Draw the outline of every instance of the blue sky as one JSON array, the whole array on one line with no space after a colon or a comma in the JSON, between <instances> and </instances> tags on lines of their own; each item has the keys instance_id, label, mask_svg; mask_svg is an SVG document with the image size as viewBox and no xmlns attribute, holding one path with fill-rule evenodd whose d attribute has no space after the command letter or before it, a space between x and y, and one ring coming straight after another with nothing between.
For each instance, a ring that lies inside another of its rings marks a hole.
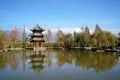
<instances>
[{"instance_id":1,"label":"blue sky","mask_svg":"<svg viewBox=\"0 0 120 80\"><path fill-rule=\"evenodd\" d=\"M31 28L38 24L44 29L48 29L63 28L79 28L86 25L91 29L95 29L95 25L98 24L104 30L120 30L120 0L0 0L0 28L1 30L5 30L10 29L14 27L20 28L25 26L26 27Z\"/></svg>"}]
</instances>

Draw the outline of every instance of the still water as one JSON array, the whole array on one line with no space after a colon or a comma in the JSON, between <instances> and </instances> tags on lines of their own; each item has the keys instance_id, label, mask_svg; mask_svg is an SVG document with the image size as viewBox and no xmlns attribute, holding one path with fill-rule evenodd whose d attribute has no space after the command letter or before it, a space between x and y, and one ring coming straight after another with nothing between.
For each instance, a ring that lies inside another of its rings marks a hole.
<instances>
[{"instance_id":1,"label":"still water","mask_svg":"<svg viewBox=\"0 0 120 80\"><path fill-rule=\"evenodd\" d=\"M120 78L120 57L117 55L110 53L98 53L87 51L82 52L84 51L66 50L48 50L44 51L11 51L7 53L0 53L0 80L119 80Z\"/></svg>"}]
</instances>

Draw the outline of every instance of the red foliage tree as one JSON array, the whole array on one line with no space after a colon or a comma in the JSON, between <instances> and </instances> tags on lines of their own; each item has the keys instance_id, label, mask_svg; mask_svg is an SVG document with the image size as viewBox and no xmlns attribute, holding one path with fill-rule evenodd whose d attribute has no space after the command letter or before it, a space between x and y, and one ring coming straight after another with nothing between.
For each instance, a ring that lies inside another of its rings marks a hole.
<instances>
[{"instance_id":1,"label":"red foliage tree","mask_svg":"<svg viewBox=\"0 0 120 80\"><path fill-rule=\"evenodd\" d=\"M96 24L95 32L99 32L102 31L98 24Z\"/></svg>"},{"instance_id":2,"label":"red foliage tree","mask_svg":"<svg viewBox=\"0 0 120 80\"><path fill-rule=\"evenodd\" d=\"M46 37L46 41L49 42L51 41L52 37L52 33L50 29L47 31Z\"/></svg>"},{"instance_id":3,"label":"red foliage tree","mask_svg":"<svg viewBox=\"0 0 120 80\"><path fill-rule=\"evenodd\" d=\"M63 38L63 34L62 30L58 29L57 36L57 40L61 40L62 36Z\"/></svg>"},{"instance_id":4,"label":"red foliage tree","mask_svg":"<svg viewBox=\"0 0 120 80\"><path fill-rule=\"evenodd\" d=\"M14 47L14 43L18 40L18 36L19 32L17 28L13 28L10 34L10 39L13 44L13 48Z\"/></svg>"},{"instance_id":5,"label":"red foliage tree","mask_svg":"<svg viewBox=\"0 0 120 80\"><path fill-rule=\"evenodd\" d=\"M86 26L85 29L85 33L90 35L90 32L88 26Z\"/></svg>"},{"instance_id":6,"label":"red foliage tree","mask_svg":"<svg viewBox=\"0 0 120 80\"><path fill-rule=\"evenodd\" d=\"M60 46L64 47L64 32L63 34L62 30L58 29L57 36L57 41L60 42Z\"/></svg>"}]
</instances>

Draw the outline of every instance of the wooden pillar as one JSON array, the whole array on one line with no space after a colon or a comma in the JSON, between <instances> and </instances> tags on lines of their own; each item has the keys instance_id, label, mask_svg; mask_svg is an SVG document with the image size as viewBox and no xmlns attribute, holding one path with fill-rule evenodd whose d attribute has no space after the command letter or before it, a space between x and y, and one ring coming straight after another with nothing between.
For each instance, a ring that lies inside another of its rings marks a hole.
<instances>
[{"instance_id":1,"label":"wooden pillar","mask_svg":"<svg viewBox=\"0 0 120 80\"><path fill-rule=\"evenodd\" d=\"M29 46L30 48L31 46L31 41Z\"/></svg>"},{"instance_id":2,"label":"wooden pillar","mask_svg":"<svg viewBox=\"0 0 120 80\"><path fill-rule=\"evenodd\" d=\"M41 47L41 42L39 42L39 47Z\"/></svg>"},{"instance_id":3,"label":"wooden pillar","mask_svg":"<svg viewBox=\"0 0 120 80\"><path fill-rule=\"evenodd\" d=\"M34 41L33 43L33 48L35 48L35 44L36 45Z\"/></svg>"}]
</instances>

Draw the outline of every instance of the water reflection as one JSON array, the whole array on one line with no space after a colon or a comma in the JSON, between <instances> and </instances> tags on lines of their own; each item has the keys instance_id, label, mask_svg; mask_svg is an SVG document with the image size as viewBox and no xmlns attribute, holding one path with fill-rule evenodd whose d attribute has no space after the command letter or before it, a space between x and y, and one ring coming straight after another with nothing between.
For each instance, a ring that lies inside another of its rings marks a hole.
<instances>
[{"instance_id":1,"label":"water reflection","mask_svg":"<svg viewBox=\"0 0 120 80\"><path fill-rule=\"evenodd\" d=\"M37 73L38 73L45 67L43 66L45 55L42 54L41 51L33 51L33 53L30 53L30 60L31 58L30 64L32 65L31 69L35 71Z\"/></svg>"},{"instance_id":2,"label":"water reflection","mask_svg":"<svg viewBox=\"0 0 120 80\"><path fill-rule=\"evenodd\" d=\"M41 79L46 80L50 80L48 79L55 80L61 80L59 79L67 80L65 79L70 80L75 79L75 80L83 78L82 80L90 79L87 77L89 75L92 80L96 80L95 76L98 76L98 79L102 77L103 80L105 76L108 79L113 78L113 80L119 78L120 68L119 70L120 65L120 61L119 56L111 54L112 53L100 53L94 54L94 52L87 51L83 51L69 50L47 50L43 52L41 51L34 51L30 50L32 51L11 51L8 53L1 53L0 58L0 80L6 80L10 79L4 76L11 75L11 80L15 80L15 76L13 75L20 76L18 75L25 76L20 80L24 79L25 80L33 80L35 75L36 77L34 78L38 79L41 77ZM37 73L37 75L36 75L33 73ZM27 76L29 76L29 79L28 78ZM107 75L108 73L109 75L109 76ZM113 75L115 76L110 76ZM68 76L70 77L65 77ZM102 71L102 75L101 73ZM32 75L34 74L34 76ZM110 73L111 72L113 73ZM8 74L9 73L11 74Z\"/></svg>"},{"instance_id":3,"label":"water reflection","mask_svg":"<svg viewBox=\"0 0 120 80\"><path fill-rule=\"evenodd\" d=\"M28 58L23 50L22 59L21 57L23 67L23 71L25 71L26 63L29 59L29 56Z\"/></svg>"},{"instance_id":4,"label":"water reflection","mask_svg":"<svg viewBox=\"0 0 120 80\"><path fill-rule=\"evenodd\" d=\"M99 54L101 53L97 54L87 53L82 54L82 53L78 55L77 56L75 59L76 66L80 66L85 68L88 69L92 68L96 70L98 72L107 70L112 68L117 64L117 60L118 60L117 56L112 56L108 54L104 53Z\"/></svg>"},{"instance_id":5,"label":"water reflection","mask_svg":"<svg viewBox=\"0 0 120 80\"><path fill-rule=\"evenodd\" d=\"M61 51L55 50L57 51L54 51L57 64L59 68L65 64L65 63L69 64L73 64L73 62L74 62L76 66L82 67L86 69L90 69L93 68L98 72L113 68L117 63L118 59L118 56L117 55L113 55L105 53L94 54L93 52L88 52L72 51L73 50L69 51ZM31 69L38 73L39 72L44 68L43 63L44 65L45 59L48 65L48 67L51 67L52 65L52 60L54 59L53 56L50 51L46 52L37 51L33 51L27 52L27 55L24 50L22 53L22 54L17 55L16 52L11 52L7 54L6 53L2 53L4 54L0 56L0 70L4 70L8 64L9 65L10 65L12 70L15 71L16 71L19 65L20 61L21 60L22 60L23 70L25 71L26 64L29 62L29 64L31 64L30 70ZM19 55L21 55L21 59L20 57ZM29 53L31 54L28 54Z\"/></svg>"},{"instance_id":6,"label":"water reflection","mask_svg":"<svg viewBox=\"0 0 120 80\"><path fill-rule=\"evenodd\" d=\"M48 64L49 69L52 65L52 60L53 58L50 52L46 53L46 60Z\"/></svg>"},{"instance_id":7,"label":"water reflection","mask_svg":"<svg viewBox=\"0 0 120 80\"><path fill-rule=\"evenodd\" d=\"M1 53L0 58L0 71L4 70L6 67L8 63L8 56L3 54L4 53Z\"/></svg>"},{"instance_id":8,"label":"water reflection","mask_svg":"<svg viewBox=\"0 0 120 80\"><path fill-rule=\"evenodd\" d=\"M18 60L17 56L14 56L16 55L12 53L14 52L12 52L8 54L4 53L0 53L2 54L0 57L0 63L1 61L0 66L0 70L4 70L7 66L9 64L11 66L11 70L16 71L18 67L19 63L19 58Z\"/></svg>"},{"instance_id":9,"label":"water reflection","mask_svg":"<svg viewBox=\"0 0 120 80\"><path fill-rule=\"evenodd\" d=\"M58 67L60 67L64 65L65 63L72 64L72 63L75 58L76 52L66 51L58 51L57 54L57 59Z\"/></svg>"},{"instance_id":10,"label":"water reflection","mask_svg":"<svg viewBox=\"0 0 120 80\"><path fill-rule=\"evenodd\" d=\"M114 55L114 57L112 54L108 53L99 53L95 54L92 52L87 52L89 51L85 52L87 51L82 52L74 51L70 50L72 51L58 51L57 58L59 68L60 67L66 63L71 64L73 63L73 60L75 62L76 66L82 67L86 69L90 69L92 68L96 70L97 72L104 71L108 69L110 69L114 67L117 63L118 59L118 56Z\"/></svg>"}]
</instances>

